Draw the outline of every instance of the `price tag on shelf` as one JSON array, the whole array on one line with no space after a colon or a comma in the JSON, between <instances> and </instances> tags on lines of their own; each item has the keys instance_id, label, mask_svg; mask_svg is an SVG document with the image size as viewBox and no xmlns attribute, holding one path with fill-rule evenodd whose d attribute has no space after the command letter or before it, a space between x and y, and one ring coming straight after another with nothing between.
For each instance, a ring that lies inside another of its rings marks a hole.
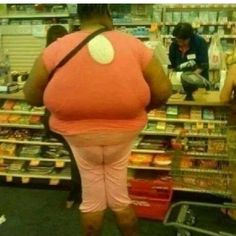
<instances>
[{"instance_id":1,"label":"price tag on shelf","mask_svg":"<svg viewBox=\"0 0 236 236\"><path fill-rule=\"evenodd\" d=\"M203 129L203 122L197 122L196 125L196 129Z\"/></svg>"},{"instance_id":2,"label":"price tag on shelf","mask_svg":"<svg viewBox=\"0 0 236 236\"><path fill-rule=\"evenodd\" d=\"M215 124L213 123L208 123L208 129L215 129Z\"/></svg>"},{"instance_id":3,"label":"price tag on shelf","mask_svg":"<svg viewBox=\"0 0 236 236\"><path fill-rule=\"evenodd\" d=\"M0 159L0 164L4 164L4 159Z\"/></svg>"},{"instance_id":4,"label":"price tag on shelf","mask_svg":"<svg viewBox=\"0 0 236 236\"><path fill-rule=\"evenodd\" d=\"M49 184L52 185L57 185L61 182L60 181L59 179L50 179L50 180Z\"/></svg>"},{"instance_id":5,"label":"price tag on shelf","mask_svg":"<svg viewBox=\"0 0 236 236\"><path fill-rule=\"evenodd\" d=\"M28 177L22 177L21 179L22 183L26 184L30 182L30 178Z\"/></svg>"},{"instance_id":6,"label":"price tag on shelf","mask_svg":"<svg viewBox=\"0 0 236 236\"><path fill-rule=\"evenodd\" d=\"M56 160L55 167L62 168L65 166L65 162L61 160L58 160L57 162Z\"/></svg>"},{"instance_id":7,"label":"price tag on shelf","mask_svg":"<svg viewBox=\"0 0 236 236\"><path fill-rule=\"evenodd\" d=\"M29 165L32 166L38 166L40 162L39 160L35 159L36 160L31 160Z\"/></svg>"},{"instance_id":8,"label":"price tag on shelf","mask_svg":"<svg viewBox=\"0 0 236 236\"><path fill-rule=\"evenodd\" d=\"M13 176L6 176L6 182L12 182L13 180Z\"/></svg>"}]
</instances>

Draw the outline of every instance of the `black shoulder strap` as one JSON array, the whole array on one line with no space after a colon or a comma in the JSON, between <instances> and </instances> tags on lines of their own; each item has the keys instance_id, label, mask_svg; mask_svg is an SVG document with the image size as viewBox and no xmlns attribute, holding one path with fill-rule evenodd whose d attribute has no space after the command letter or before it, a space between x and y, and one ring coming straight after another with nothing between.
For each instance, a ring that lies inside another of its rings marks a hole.
<instances>
[{"instance_id":1,"label":"black shoulder strap","mask_svg":"<svg viewBox=\"0 0 236 236\"><path fill-rule=\"evenodd\" d=\"M92 39L103 32L108 31L108 29L106 28L101 28L92 33L88 36L73 49L62 59L50 73L48 79L48 80L52 80L51 79L58 68L59 68L66 64L77 52L81 49Z\"/></svg>"}]
</instances>

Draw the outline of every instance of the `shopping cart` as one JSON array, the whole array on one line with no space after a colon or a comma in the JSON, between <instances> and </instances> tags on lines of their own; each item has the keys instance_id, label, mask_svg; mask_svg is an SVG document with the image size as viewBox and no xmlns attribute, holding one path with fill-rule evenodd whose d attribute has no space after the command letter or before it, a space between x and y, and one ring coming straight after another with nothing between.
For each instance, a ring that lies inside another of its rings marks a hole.
<instances>
[{"instance_id":1,"label":"shopping cart","mask_svg":"<svg viewBox=\"0 0 236 236\"><path fill-rule=\"evenodd\" d=\"M223 204L215 204L205 203L186 201L181 201L171 205L171 206L168 211L163 222L165 226L171 226L176 228L177 230L177 236L191 236L191 232L195 232L207 235L216 236L235 236L236 234L229 233L221 231L217 232L210 231L209 229L204 229L197 226L195 226L196 221L196 217L192 208L193 206L198 207L206 207L223 209L236 209L236 204L227 203ZM177 211L177 215L176 213L175 211Z\"/></svg>"},{"instance_id":2,"label":"shopping cart","mask_svg":"<svg viewBox=\"0 0 236 236\"><path fill-rule=\"evenodd\" d=\"M194 212L194 208L209 208L208 210L213 208L221 210L222 209L236 209L236 204L231 203L215 204L208 203L204 202L180 201L171 205L167 213L163 222L167 226L171 226L177 228L177 236L191 236L191 233L196 232L204 235L219 236L236 236L236 231L234 234L226 232L219 230L218 233L216 228L215 231L212 231L207 227L204 228L195 222L199 223L200 219L198 219ZM175 151L173 156L171 173L174 183L182 182L185 175L182 172L180 166L181 155L183 154L182 148L186 141L185 136L185 132L181 132L176 139L174 145ZM229 196L227 191L229 186L230 178L230 173L225 173L218 178L224 179L220 184L224 183L225 185L224 191L219 192L219 195ZM196 176L198 179L198 177L203 179L203 173L200 172L200 175ZM193 186L188 186L193 188L194 183L190 181L188 184ZM212 188L213 187L218 187L213 184ZM206 183L208 180L206 178ZM218 182L218 179L215 180Z\"/></svg>"}]
</instances>

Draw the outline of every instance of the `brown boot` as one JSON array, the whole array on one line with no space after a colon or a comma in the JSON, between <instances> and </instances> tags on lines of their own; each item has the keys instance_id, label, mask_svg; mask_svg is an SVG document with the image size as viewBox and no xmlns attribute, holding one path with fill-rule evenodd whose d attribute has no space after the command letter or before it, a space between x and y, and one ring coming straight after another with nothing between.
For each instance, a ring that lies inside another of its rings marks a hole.
<instances>
[{"instance_id":1,"label":"brown boot","mask_svg":"<svg viewBox=\"0 0 236 236\"><path fill-rule=\"evenodd\" d=\"M81 213L82 222L84 230L84 236L101 236L102 226L103 225L104 211L97 211L99 212L95 212Z\"/></svg>"},{"instance_id":2,"label":"brown boot","mask_svg":"<svg viewBox=\"0 0 236 236\"><path fill-rule=\"evenodd\" d=\"M123 236L138 236L137 227L137 218L134 211L132 206L130 205L125 208L121 210L113 211L115 215L117 224L122 235Z\"/></svg>"}]
</instances>

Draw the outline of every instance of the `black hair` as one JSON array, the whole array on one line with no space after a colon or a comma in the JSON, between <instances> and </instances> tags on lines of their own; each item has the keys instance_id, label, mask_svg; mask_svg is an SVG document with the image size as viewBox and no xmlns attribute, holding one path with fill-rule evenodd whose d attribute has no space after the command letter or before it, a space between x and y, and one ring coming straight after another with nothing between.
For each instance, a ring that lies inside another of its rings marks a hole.
<instances>
[{"instance_id":1,"label":"black hair","mask_svg":"<svg viewBox=\"0 0 236 236\"><path fill-rule=\"evenodd\" d=\"M111 17L109 8L109 4L77 4L77 11L80 21L82 21L96 17L106 16Z\"/></svg>"},{"instance_id":2,"label":"black hair","mask_svg":"<svg viewBox=\"0 0 236 236\"><path fill-rule=\"evenodd\" d=\"M60 25L53 25L48 29L46 39L46 46L48 46L56 40L57 38L62 37L67 34L68 34L68 32L66 28L64 26Z\"/></svg>"},{"instance_id":3,"label":"black hair","mask_svg":"<svg viewBox=\"0 0 236 236\"><path fill-rule=\"evenodd\" d=\"M174 29L173 32L173 36L179 39L183 39L184 40L188 39L192 37L194 33L192 26L190 23L178 23Z\"/></svg>"}]
</instances>

